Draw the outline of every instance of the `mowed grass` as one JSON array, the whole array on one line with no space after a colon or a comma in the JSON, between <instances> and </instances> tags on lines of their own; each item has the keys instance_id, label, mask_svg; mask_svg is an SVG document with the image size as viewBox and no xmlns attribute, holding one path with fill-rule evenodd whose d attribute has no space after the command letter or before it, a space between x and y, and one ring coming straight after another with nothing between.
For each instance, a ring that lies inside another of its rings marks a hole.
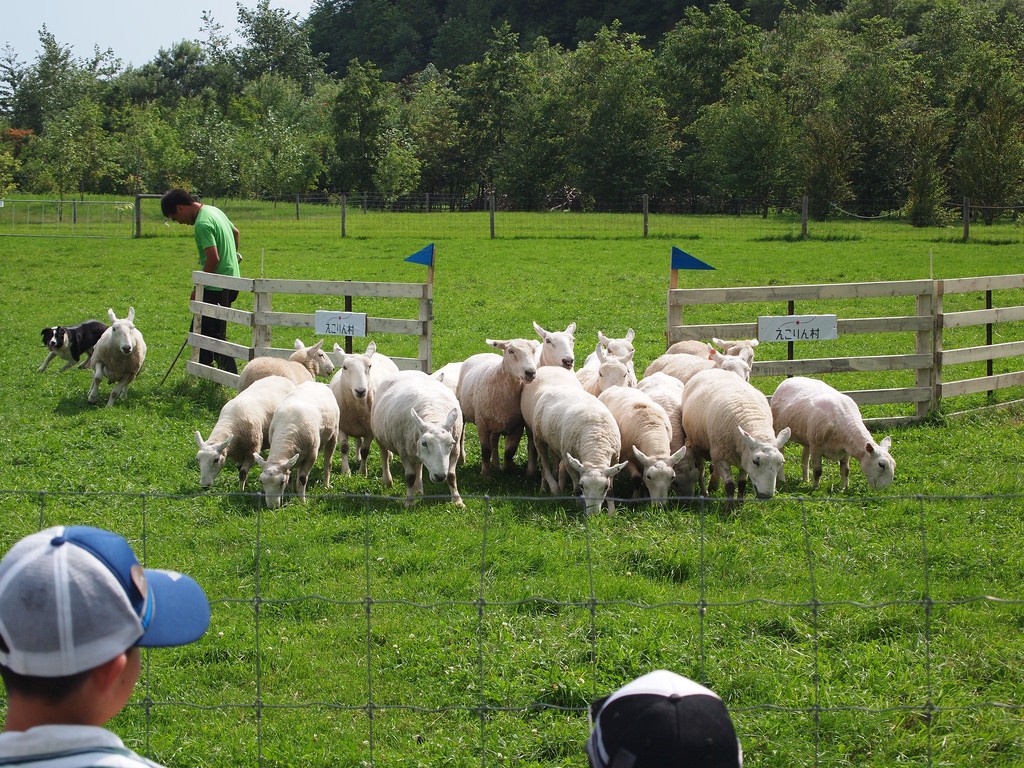
<instances>
[{"instance_id":1,"label":"mowed grass","mask_svg":"<svg viewBox=\"0 0 1024 768\"><path fill-rule=\"evenodd\" d=\"M231 391L185 377L183 358L160 385L184 339L195 252L189 227L168 228L146 208L146 237L139 240L1 239L10 308L0 360L1 547L44 525L75 522L109 526L127 535L150 566L178 568L200 579L214 603L211 631L196 645L149 652L135 703L111 725L131 746L168 765L474 765L585 766L586 704L652 667L669 667L712 686L732 709L749 766L1011 765L1023 762L1024 577L1020 405L894 430L897 477L891 488L872 494L855 465L845 494L832 463L817 494L799 479L799 449L787 447L788 480L776 498L727 510L716 500L657 509L620 505L619 514L586 518L571 500L542 497L521 470L484 481L472 426L459 482L468 508L448 505L441 485L411 510L403 507L404 484L384 490L374 449L368 478L335 476L328 494L314 469L311 501L268 512L225 470L212 493L199 493L193 432L207 434ZM531 320L557 331L576 321L579 363L602 332L617 336L634 327L639 369L663 351L670 248L674 244L718 268L681 276L685 287L893 280L1020 272L1022 236L1014 226L972 230L972 243L955 242L960 230L915 230L893 222L814 224L806 241L794 219L652 217L651 238L630 230L640 219L537 214L489 235L487 215L349 215L344 240L331 219L298 221L250 204L237 207L247 276L417 282L426 270L402 260L429 242L436 242L434 366L487 350L484 338L533 337ZM87 405L87 372L35 372L44 355L39 329L127 311L130 304L150 347L146 367L123 401L109 409ZM377 338L383 352L414 355L409 339ZM274 345L316 341L312 334L280 334ZM1002 391L966 406L1004 402L1020 394ZM706 308L734 322L729 308ZM768 394L775 381L754 380Z\"/></svg>"}]
</instances>

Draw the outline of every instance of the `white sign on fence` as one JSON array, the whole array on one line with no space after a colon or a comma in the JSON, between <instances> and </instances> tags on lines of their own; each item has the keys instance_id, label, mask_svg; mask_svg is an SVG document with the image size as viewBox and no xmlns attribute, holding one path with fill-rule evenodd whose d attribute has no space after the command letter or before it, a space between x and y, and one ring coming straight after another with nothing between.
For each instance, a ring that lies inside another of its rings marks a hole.
<instances>
[{"instance_id":1,"label":"white sign on fence","mask_svg":"<svg viewBox=\"0 0 1024 768\"><path fill-rule=\"evenodd\" d=\"M827 340L838 338L836 315L790 315L788 316L762 316L758 318L758 339L762 342L781 342Z\"/></svg>"},{"instance_id":2,"label":"white sign on fence","mask_svg":"<svg viewBox=\"0 0 1024 768\"><path fill-rule=\"evenodd\" d=\"M362 337L366 337L366 314L351 312L323 310L315 310L315 330L316 334Z\"/></svg>"}]
</instances>

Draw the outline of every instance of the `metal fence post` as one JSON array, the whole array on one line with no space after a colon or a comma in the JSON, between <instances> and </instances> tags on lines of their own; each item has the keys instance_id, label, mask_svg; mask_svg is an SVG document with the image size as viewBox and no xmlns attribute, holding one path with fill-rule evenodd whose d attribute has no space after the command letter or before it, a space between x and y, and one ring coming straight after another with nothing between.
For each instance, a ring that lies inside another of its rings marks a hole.
<instances>
[{"instance_id":1,"label":"metal fence post","mask_svg":"<svg viewBox=\"0 0 1024 768\"><path fill-rule=\"evenodd\" d=\"M493 193L489 195L489 201L488 203L489 207L490 229L490 239L495 239L495 197Z\"/></svg>"},{"instance_id":2,"label":"metal fence post","mask_svg":"<svg viewBox=\"0 0 1024 768\"><path fill-rule=\"evenodd\" d=\"M347 195L342 193L341 198L341 237L346 238L346 226L347 204Z\"/></svg>"},{"instance_id":3,"label":"metal fence post","mask_svg":"<svg viewBox=\"0 0 1024 768\"><path fill-rule=\"evenodd\" d=\"M969 238L970 218L970 198L965 196L963 203L963 241L967 242Z\"/></svg>"},{"instance_id":4,"label":"metal fence post","mask_svg":"<svg viewBox=\"0 0 1024 768\"><path fill-rule=\"evenodd\" d=\"M649 195L645 193L642 200L643 208L643 237L647 239L649 232Z\"/></svg>"}]
</instances>

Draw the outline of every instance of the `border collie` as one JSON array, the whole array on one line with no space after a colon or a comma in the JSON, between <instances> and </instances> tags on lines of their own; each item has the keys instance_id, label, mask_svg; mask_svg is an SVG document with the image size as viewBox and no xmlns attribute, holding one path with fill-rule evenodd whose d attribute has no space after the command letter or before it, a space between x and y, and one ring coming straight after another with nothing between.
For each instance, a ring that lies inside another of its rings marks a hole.
<instances>
[{"instance_id":1,"label":"border collie","mask_svg":"<svg viewBox=\"0 0 1024 768\"><path fill-rule=\"evenodd\" d=\"M95 345L108 326L103 322L96 320L89 320L75 326L55 326L41 330L42 340L48 351L46 358L37 370L41 372L45 370L51 361L58 356L67 361L61 371L65 371L77 364L79 368L84 368L88 363ZM84 353L85 358L78 363Z\"/></svg>"}]
</instances>

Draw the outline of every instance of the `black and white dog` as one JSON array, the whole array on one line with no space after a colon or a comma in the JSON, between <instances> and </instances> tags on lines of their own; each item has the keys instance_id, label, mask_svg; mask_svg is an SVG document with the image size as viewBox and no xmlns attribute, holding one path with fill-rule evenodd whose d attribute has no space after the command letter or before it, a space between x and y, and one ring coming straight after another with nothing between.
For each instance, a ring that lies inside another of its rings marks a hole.
<instances>
[{"instance_id":1,"label":"black and white dog","mask_svg":"<svg viewBox=\"0 0 1024 768\"><path fill-rule=\"evenodd\" d=\"M48 353L43 363L37 370L41 372L45 370L51 361L58 356L67 361L61 371L65 371L77 364L79 368L84 368L88 363L94 347L108 326L103 322L96 320L88 320L78 325L68 327L60 325L42 329L42 342L48 348ZM84 353L85 359L78 362Z\"/></svg>"}]
</instances>

